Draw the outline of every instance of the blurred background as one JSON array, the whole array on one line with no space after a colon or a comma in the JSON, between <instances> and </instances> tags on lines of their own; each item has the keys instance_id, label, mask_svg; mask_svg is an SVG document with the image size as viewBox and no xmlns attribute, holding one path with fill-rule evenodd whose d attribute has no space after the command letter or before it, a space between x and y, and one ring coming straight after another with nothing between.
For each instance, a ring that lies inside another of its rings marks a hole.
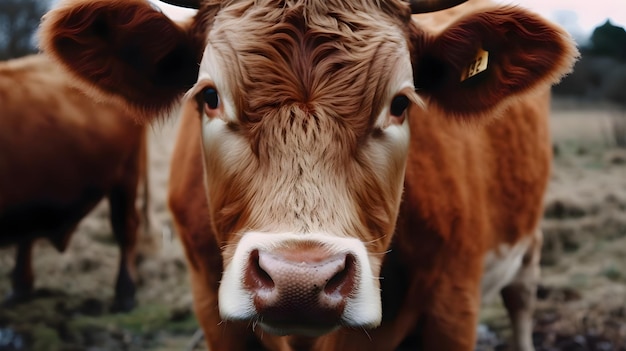
<instances>
[{"instance_id":1,"label":"blurred background","mask_svg":"<svg viewBox=\"0 0 626 351\"><path fill-rule=\"evenodd\" d=\"M542 264L542 275L534 334L537 350L626 350L626 30L626 3L622 0L518 0L518 4L532 9L564 26L579 44L582 56L573 73L553 88L551 125L554 155L553 173L545 203L545 213L542 225L545 235ZM119 252L111 233L107 205L103 202L79 225L65 253L59 253L45 240L38 241L34 253L34 268L36 276L35 300L12 307L0 307L0 351L19 350L185 350L198 326L192 312L184 256L174 233L166 205L166 195L169 159L176 133L176 117L150 127L149 136L151 227L141 238L138 265L138 306L131 313L112 313L110 308ZM37 52L33 35L41 17L54 2L47 0L0 0L0 61ZM508 320L499 300L483 308L477 350L507 350ZM0 297L11 291L9 276L14 264L15 248L0 248ZM194 11L175 8L154 0L155 4L175 20L193 15ZM203 349L201 342L195 349Z\"/></svg>"}]
</instances>

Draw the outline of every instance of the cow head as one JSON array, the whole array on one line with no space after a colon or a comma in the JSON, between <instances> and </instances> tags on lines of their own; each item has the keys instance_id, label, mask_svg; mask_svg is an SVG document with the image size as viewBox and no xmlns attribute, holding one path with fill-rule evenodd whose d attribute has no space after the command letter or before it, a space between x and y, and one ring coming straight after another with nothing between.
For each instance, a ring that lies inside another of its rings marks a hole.
<instances>
[{"instance_id":1,"label":"cow head","mask_svg":"<svg viewBox=\"0 0 626 351\"><path fill-rule=\"evenodd\" d=\"M406 161L409 145L408 110L423 108L428 103L452 116L471 119L497 114L507 100L553 82L570 69L576 52L566 33L527 11L513 7L494 7L466 16L438 35L427 34L412 21L410 8L439 9L432 1L410 6L402 1L345 0L205 0L190 23L174 23L144 0L67 0L45 17L40 34L42 47L101 95L124 99L145 117L164 112L183 96L184 112L196 115L201 129L205 184L210 213L196 213L211 218L215 239L221 247L224 271L219 289L219 311L226 320L260 320L263 328L272 333L318 335L340 326L375 327L381 322L379 274L384 254L390 247L402 194ZM482 49L490 53L488 70L461 82L462 73ZM188 255L198 248L187 245Z\"/></svg>"}]
</instances>

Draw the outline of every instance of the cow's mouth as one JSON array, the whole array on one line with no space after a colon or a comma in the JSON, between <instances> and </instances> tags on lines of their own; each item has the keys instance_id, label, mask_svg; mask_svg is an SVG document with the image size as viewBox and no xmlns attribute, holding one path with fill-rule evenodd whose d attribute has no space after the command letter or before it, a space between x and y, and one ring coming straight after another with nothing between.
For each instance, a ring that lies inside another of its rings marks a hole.
<instances>
[{"instance_id":1,"label":"cow's mouth","mask_svg":"<svg viewBox=\"0 0 626 351\"><path fill-rule=\"evenodd\" d=\"M296 335L308 337L317 337L331 332L339 328L340 324L326 324L294 322L274 322L265 320L257 324L268 333L281 336L288 335Z\"/></svg>"}]
</instances>

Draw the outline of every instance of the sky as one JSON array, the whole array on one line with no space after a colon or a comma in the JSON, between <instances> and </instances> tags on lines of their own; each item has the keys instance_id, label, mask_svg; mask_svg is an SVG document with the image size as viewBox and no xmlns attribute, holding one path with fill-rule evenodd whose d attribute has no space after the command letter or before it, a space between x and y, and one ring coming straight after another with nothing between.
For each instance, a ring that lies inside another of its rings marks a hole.
<instances>
[{"instance_id":1,"label":"sky","mask_svg":"<svg viewBox=\"0 0 626 351\"><path fill-rule=\"evenodd\" d=\"M561 24L576 37L588 37L596 26L604 23L608 17L613 24L626 27L626 0L495 0L501 3L508 4L517 4L533 10L552 20ZM193 10L179 8L165 4L157 0L149 0L158 5L167 14L175 19L182 19L192 15Z\"/></svg>"},{"instance_id":2,"label":"sky","mask_svg":"<svg viewBox=\"0 0 626 351\"><path fill-rule=\"evenodd\" d=\"M604 23L608 17L614 25L626 27L626 0L505 0L498 0L498 2L518 4L533 10L554 21L558 22L574 35L580 35L589 36L595 27Z\"/></svg>"}]
</instances>

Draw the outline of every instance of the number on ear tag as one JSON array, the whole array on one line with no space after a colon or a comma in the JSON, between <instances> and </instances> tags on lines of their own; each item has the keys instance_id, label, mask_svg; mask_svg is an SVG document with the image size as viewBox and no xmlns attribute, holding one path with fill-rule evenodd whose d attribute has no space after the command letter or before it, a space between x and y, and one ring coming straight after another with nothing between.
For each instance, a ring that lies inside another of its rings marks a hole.
<instances>
[{"instance_id":1,"label":"number on ear tag","mask_svg":"<svg viewBox=\"0 0 626 351\"><path fill-rule=\"evenodd\" d=\"M479 50L475 58L463 71L461 75L461 82L467 80L467 79L476 75L486 70L488 65L488 60L489 54L486 50L479 49Z\"/></svg>"}]
</instances>

